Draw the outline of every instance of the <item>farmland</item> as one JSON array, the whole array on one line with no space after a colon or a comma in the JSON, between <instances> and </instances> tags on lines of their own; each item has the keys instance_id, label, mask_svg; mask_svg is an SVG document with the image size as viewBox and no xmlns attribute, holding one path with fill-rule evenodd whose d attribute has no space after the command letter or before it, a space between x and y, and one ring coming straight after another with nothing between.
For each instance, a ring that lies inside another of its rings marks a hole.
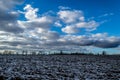
<instances>
[{"instance_id":1,"label":"farmland","mask_svg":"<svg viewBox=\"0 0 120 80\"><path fill-rule=\"evenodd\" d=\"M0 80L120 80L120 56L107 56L89 55L19 55L21 54L17 55L6 55L2 54L1 56L0 54Z\"/></svg>"}]
</instances>

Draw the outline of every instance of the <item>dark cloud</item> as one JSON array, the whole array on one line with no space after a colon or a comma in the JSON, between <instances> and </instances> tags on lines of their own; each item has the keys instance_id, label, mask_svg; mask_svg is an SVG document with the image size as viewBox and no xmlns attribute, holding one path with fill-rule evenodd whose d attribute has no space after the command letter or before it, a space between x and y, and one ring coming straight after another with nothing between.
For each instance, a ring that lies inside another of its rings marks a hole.
<instances>
[{"instance_id":1,"label":"dark cloud","mask_svg":"<svg viewBox=\"0 0 120 80\"><path fill-rule=\"evenodd\" d=\"M3 21L5 22L1 21L0 26L0 31L10 32L11 33L20 33L24 31L23 29L18 26L16 22L12 21L8 22L9 21Z\"/></svg>"},{"instance_id":2,"label":"dark cloud","mask_svg":"<svg viewBox=\"0 0 120 80\"><path fill-rule=\"evenodd\" d=\"M5 0L1 0L0 3L0 31L11 32L12 33L16 33L23 32L23 29L19 27L16 21L16 20L18 16L17 12L13 11L12 10L13 7L18 4L22 2L24 0L11 0L9 1Z\"/></svg>"},{"instance_id":3,"label":"dark cloud","mask_svg":"<svg viewBox=\"0 0 120 80\"><path fill-rule=\"evenodd\" d=\"M104 34L100 34L103 35L98 37L96 36L97 37L87 36L69 36L62 38L64 37L60 38L64 40L60 41L55 41L47 42L44 44L51 46L64 46L62 45L67 46L74 46L72 45L81 46L93 46L103 48L114 48L119 46L120 44L120 38L116 37L112 37L106 36L105 38L101 37L106 35ZM96 35L95 33L94 35Z\"/></svg>"},{"instance_id":4,"label":"dark cloud","mask_svg":"<svg viewBox=\"0 0 120 80\"><path fill-rule=\"evenodd\" d=\"M111 42L106 40L107 41L96 41L93 45L97 47L106 48L114 48L119 46L120 44L120 39L119 41L115 41Z\"/></svg>"},{"instance_id":5,"label":"dark cloud","mask_svg":"<svg viewBox=\"0 0 120 80\"><path fill-rule=\"evenodd\" d=\"M48 14L42 16L38 16L37 11L38 11L37 8L33 9L30 5L26 6L26 9L29 9L22 13L24 14L26 19L25 21L21 20L17 20L19 14L13 10L12 9L13 6L20 4L23 0L11 0L7 3L6 4L7 0L1 0L0 3L0 44L1 49L7 48L5 49L22 48L38 49L42 48L47 49L54 49L61 50L59 49L70 50L75 50L74 46L75 46L79 47L75 49L79 50L81 46L93 46L103 48L114 48L119 46L120 44L120 37L107 36L109 35L102 33L88 35L84 34L86 35L64 34L63 33L63 32L68 33L74 33L79 32L78 29L79 28L83 28L95 30L99 24L95 21L85 22L83 12L81 11L70 10L59 12L59 15L61 16L56 15L56 17L51 16ZM57 30L53 32L52 28L55 27L54 25L56 21L58 21L58 25L62 27L58 28L62 31L61 32L60 34ZM61 19L65 25L61 24ZM68 15L69 14L73 15L72 16ZM67 15L64 15L65 12ZM76 26L77 27L72 27L72 26ZM61 17L61 18L58 17L62 16ZM31 16L32 14L32 18ZM78 19L79 17L79 21ZM70 25L71 24L73 25Z\"/></svg>"}]
</instances>

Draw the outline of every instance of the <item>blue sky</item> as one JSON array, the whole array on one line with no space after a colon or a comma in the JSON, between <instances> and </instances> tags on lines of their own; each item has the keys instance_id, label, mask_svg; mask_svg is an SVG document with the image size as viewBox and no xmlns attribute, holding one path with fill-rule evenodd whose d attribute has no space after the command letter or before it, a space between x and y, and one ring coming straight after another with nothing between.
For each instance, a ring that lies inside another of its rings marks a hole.
<instances>
[{"instance_id":1,"label":"blue sky","mask_svg":"<svg viewBox=\"0 0 120 80\"><path fill-rule=\"evenodd\" d=\"M94 20L101 21L108 20L107 22L101 25L101 27L99 27L97 31L101 32L105 32L103 31L110 33L110 35L115 35L120 36L119 31L120 29L119 25L120 27L120 22L119 24L120 18L119 19L120 11L120 7L119 9L120 5L119 6L120 1L118 0L65 0L67 1L61 0L38 0L40 1L36 0L26 0L25 4L30 4L34 7L36 7L40 9L40 12L38 13L44 13L50 10L57 12L59 10L58 8L59 6L70 7L72 9L81 10L83 11L85 16L87 17L85 18L89 18L93 17L96 19ZM112 29L116 28L115 29L115 30ZM109 15L112 14L114 15Z\"/></svg>"},{"instance_id":2,"label":"blue sky","mask_svg":"<svg viewBox=\"0 0 120 80\"><path fill-rule=\"evenodd\" d=\"M119 6L120 1L118 0L12 0L8 2L10 3L5 3L6 0L1 0L0 3L0 13L1 11L0 18L0 22L1 20L0 27L0 44L1 42L0 48L3 49L30 49L49 50L47 49L54 50L71 50L76 51L85 50L89 52L97 52L97 53L102 51L105 50L109 53L119 53L120 47L120 32L119 34L120 26L120 22L119 24L120 19L119 14L120 16L120 8L119 10L120 4Z\"/></svg>"}]
</instances>

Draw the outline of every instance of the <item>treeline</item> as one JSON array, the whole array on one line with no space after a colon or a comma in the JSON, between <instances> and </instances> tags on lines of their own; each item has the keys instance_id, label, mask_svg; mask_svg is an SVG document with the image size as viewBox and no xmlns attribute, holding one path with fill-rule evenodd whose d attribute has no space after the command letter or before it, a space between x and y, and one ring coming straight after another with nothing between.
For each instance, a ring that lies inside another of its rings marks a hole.
<instances>
[{"instance_id":1,"label":"treeline","mask_svg":"<svg viewBox=\"0 0 120 80\"><path fill-rule=\"evenodd\" d=\"M106 53L108 52L104 51L100 52L102 53L92 53L91 51L91 53L77 52L70 52L68 53L61 50L58 52L54 52L50 53L50 51L46 53L45 51L34 51L24 50L18 51L20 52L9 50L5 50L2 52L0 52L0 54L9 55L110 55ZM118 53L118 55L119 55L119 54Z\"/></svg>"},{"instance_id":2,"label":"treeline","mask_svg":"<svg viewBox=\"0 0 120 80\"><path fill-rule=\"evenodd\" d=\"M56 52L51 54L52 55L108 55L106 51L102 51L102 53L96 53L98 54L94 53L90 52L91 53L78 52L73 52L69 53L71 52L67 53L61 50L60 52Z\"/></svg>"},{"instance_id":3,"label":"treeline","mask_svg":"<svg viewBox=\"0 0 120 80\"><path fill-rule=\"evenodd\" d=\"M43 51L36 51L38 52L34 51L25 50L17 51L7 50L3 50L5 51L0 52L1 55L36 55L40 54L38 55L45 54Z\"/></svg>"}]
</instances>

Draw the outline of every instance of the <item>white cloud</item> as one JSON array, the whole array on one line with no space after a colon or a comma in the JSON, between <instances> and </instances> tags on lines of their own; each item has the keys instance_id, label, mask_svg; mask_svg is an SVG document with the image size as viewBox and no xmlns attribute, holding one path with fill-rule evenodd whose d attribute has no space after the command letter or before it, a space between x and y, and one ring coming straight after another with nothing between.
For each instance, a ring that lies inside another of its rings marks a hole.
<instances>
[{"instance_id":1,"label":"white cloud","mask_svg":"<svg viewBox=\"0 0 120 80\"><path fill-rule=\"evenodd\" d=\"M27 20L25 21L18 20L17 23L18 21L19 26L25 29L33 30L37 28L40 28L48 30L49 29L51 24L53 23L53 19L52 16L46 15L41 16L39 17L37 13L38 9L37 8L33 8L32 6L28 4L28 6L27 4L24 8L25 12L21 11L20 12L24 13L25 17Z\"/></svg>"},{"instance_id":2,"label":"white cloud","mask_svg":"<svg viewBox=\"0 0 120 80\"><path fill-rule=\"evenodd\" d=\"M62 31L69 34L78 33L79 32L78 28L75 27L71 25L72 26L67 26L63 28L62 27Z\"/></svg>"},{"instance_id":3,"label":"white cloud","mask_svg":"<svg viewBox=\"0 0 120 80\"><path fill-rule=\"evenodd\" d=\"M80 22L75 25L79 28L88 28L95 27L99 25L98 23L94 21L89 21L91 22Z\"/></svg>"},{"instance_id":4,"label":"white cloud","mask_svg":"<svg viewBox=\"0 0 120 80\"><path fill-rule=\"evenodd\" d=\"M70 9L72 8L69 7L59 6L58 8L61 10Z\"/></svg>"},{"instance_id":5,"label":"white cloud","mask_svg":"<svg viewBox=\"0 0 120 80\"><path fill-rule=\"evenodd\" d=\"M85 29L87 31L93 31L97 29L97 28L100 24L99 23L94 21L89 21L91 22L80 22L74 23L63 28L62 29L63 32L68 33L77 33L81 30L79 29Z\"/></svg>"},{"instance_id":6,"label":"white cloud","mask_svg":"<svg viewBox=\"0 0 120 80\"><path fill-rule=\"evenodd\" d=\"M60 20L61 18L63 22L68 23L73 23L79 21L84 21L84 19L83 12L79 10L61 10L57 13L60 18Z\"/></svg>"},{"instance_id":7,"label":"white cloud","mask_svg":"<svg viewBox=\"0 0 120 80\"><path fill-rule=\"evenodd\" d=\"M86 21L82 11L76 10L71 10L63 9L65 10L60 10L57 14L56 18L48 14L41 16L42 17L37 16L32 19L29 19L26 17L28 20L24 21L18 21L19 25L27 30L25 34L27 33L26 39L29 39L30 42L28 43L31 45L33 40L37 41L36 42L35 44L34 42L34 46L39 44L40 45L42 44L44 48L50 46L52 46L55 50L56 46L75 46L95 46L104 48L105 46L106 48L113 47L117 47L119 44L119 39L118 39L115 37L110 37L105 33L100 33L88 35L72 35L78 33L79 33L81 29L85 29L87 31L97 30L95 29L101 24L93 20ZM62 31L62 32L67 33L66 35L62 35L60 34L56 31L52 31L51 29L53 26L60 27ZM31 7L30 10L33 9L34 12L34 9L36 9ZM28 9L29 9L30 6L29 6L25 8ZM33 15L37 15L36 11ZM116 38L117 40L117 41L115 40Z\"/></svg>"},{"instance_id":8,"label":"white cloud","mask_svg":"<svg viewBox=\"0 0 120 80\"><path fill-rule=\"evenodd\" d=\"M25 18L29 20L33 20L37 18L38 16L37 17L38 8L32 8L32 6L28 4L28 6L27 4L24 8L25 12L26 10L25 14Z\"/></svg>"},{"instance_id":9,"label":"white cloud","mask_svg":"<svg viewBox=\"0 0 120 80\"><path fill-rule=\"evenodd\" d=\"M99 18L110 16L113 16L115 14L113 13L106 13L100 16L97 17Z\"/></svg>"},{"instance_id":10,"label":"white cloud","mask_svg":"<svg viewBox=\"0 0 120 80\"><path fill-rule=\"evenodd\" d=\"M93 20L87 21L85 19L83 12L79 10L61 10L57 13L60 19L61 21L62 19L62 21L65 25L63 26L66 26L62 28L62 31L66 33L78 33L80 30L81 29L83 28L84 29L87 31L93 31L97 29L97 27L101 24Z\"/></svg>"},{"instance_id":11,"label":"white cloud","mask_svg":"<svg viewBox=\"0 0 120 80\"><path fill-rule=\"evenodd\" d=\"M80 29L85 29L86 31L90 31L97 30L97 28L100 24L100 23L93 20L86 21L83 12L79 10L74 10L63 7L61 7L60 11L56 12L57 14L56 13L53 17L52 13L42 14L38 14L38 8L34 8L30 5L29 4L24 7L23 11L19 11L17 12L15 11L7 12L9 13L5 14L6 10L8 10L9 7L5 4L6 5L0 5L1 14L0 15L0 22L1 20L0 27L0 41L1 45L9 45L10 48L33 48L37 49L42 48L47 48L52 49L50 48L57 49L69 49L74 47L75 46L79 47L82 46L95 46L105 48L116 47L120 45L120 38L118 37L112 36L108 36L108 34L104 33L100 33L88 35L80 35L76 33L78 33L82 30ZM26 20L17 20L18 15L23 14ZM58 27L59 31L55 29L54 30L55 26ZM0 4L4 2L3 0L1 2L0 0ZM20 2L16 1L16 5L17 4ZM8 5L11 7L14 5ZM68 33L63 35L62 33ZM61 30L63 32L58 32ZM19 14L17 13L19 12L21 14ZM4 48L6 47L4 46L3 46ZM37 16L40 15L42 16ZM8 48L7 46L6 48Z\"/></svg>"},{"instance_id":12,"label":"white cloud","mask_svg":"<svg viewBox=\"0 0 120 80\"><path fill-rule=\"evenodd\" d=\"M62 27L62 24L58 21L57 21L53 24L57 27Z\"/></svg>"},{"instance_id":13,"label":"white cloud","mask_svg":"<svg viewBox=\"0 0 120 80\"><path fill-rule=\"evenodd\" d=\"M99 26L99 22L98 24L97 22L92 20L93 21L85 22L80 22L76 24L76 27L81 28L85 28L87 30L85 31L90 31L97 30L95 29Z\"/></svg>"},{"instance_id":14,"label":"white cloud","mask_svg":"<svg viewBox=\"0 0 120 80\"><path fill-rule=\"evenodd\" d=\"M51 24L52 24L52 18L48 16L44 16L40 17L37 17L37 18L33 20L23 21L18 20L17 23L18 21L19 26L23 27L21 28L29 29L34 30L32 29L38 28L49 29Z\"/></svg>"}]
</instances>

